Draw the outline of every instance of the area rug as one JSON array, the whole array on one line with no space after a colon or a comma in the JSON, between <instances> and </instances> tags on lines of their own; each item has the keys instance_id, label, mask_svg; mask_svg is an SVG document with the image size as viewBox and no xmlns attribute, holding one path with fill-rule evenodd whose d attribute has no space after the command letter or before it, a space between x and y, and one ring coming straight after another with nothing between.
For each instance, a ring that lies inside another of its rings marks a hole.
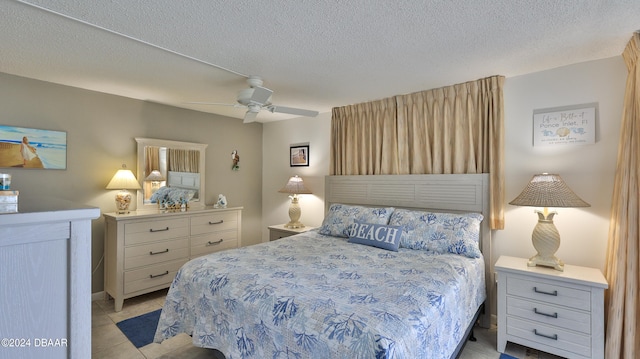
<instances>
[{"instance_id":1,"label":"area rug","mask_svg":"<svg viewBox=\"0 0 640 359\"><path fill-rule=\"evenodd\" d=\"M500 359L518 359L518 358L502 353L499 358Z\"/></svg>"},{"instance_id":2,"label":"area rug","mask_svg":"<svg viewBox=\"0 0 640 359\"><path fill-rule=\"evenodd\" d=\"M161 311L159 308L158 310L135 317L124 320L116 323L117 326L135 347L139 348L152 343L158 323Z\"/></svg>"}]
</instances>

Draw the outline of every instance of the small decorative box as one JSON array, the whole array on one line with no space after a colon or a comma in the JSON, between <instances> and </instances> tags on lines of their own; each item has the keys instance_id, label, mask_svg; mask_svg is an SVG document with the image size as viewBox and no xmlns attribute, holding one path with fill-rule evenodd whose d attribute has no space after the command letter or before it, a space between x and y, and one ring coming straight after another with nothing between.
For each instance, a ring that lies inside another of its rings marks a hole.
<instances>
[{"instance_id":1,"label":"small decorative box","mask_svg":"<svg viewBox=\"0 0 640 359\"><path fill-rule=\"evenodd\" d=\"M0 193L0 213L9 213L18 212L18 199L19 191L9 190L2 190Z\"/></svg>"}]
</instances>

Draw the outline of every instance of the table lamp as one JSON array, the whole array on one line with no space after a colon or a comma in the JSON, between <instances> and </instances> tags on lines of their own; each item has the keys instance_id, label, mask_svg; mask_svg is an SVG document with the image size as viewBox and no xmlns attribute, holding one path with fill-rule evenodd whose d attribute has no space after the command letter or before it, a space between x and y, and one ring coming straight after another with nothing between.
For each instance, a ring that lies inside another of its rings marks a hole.
<instances>
[{"instance_id":1,"label":"table lamp","mask_svg":"<svg viewBox=\"0 0 640 359\"><path fill-rule=\"evenodd\" d=\"M150 174L143 180L146 182L150 182L151 184L151 192L152 194L160 188L160 185L162 181L166 181L166 180L162 175L159 170L152 170Z\"/></svg>"},{"instance_id":2,"label":"table lamp","mask_svg":"<svg viewBox=\"0 0 640 359\"><path fill-rule=\"evenodd\" d=\"M562 272L564 268L564 263L554 255L560 245L560 236L558 231L553 222L553 216L558 213L554 211L549 212L548 207L589 207L590 205L577 196L566 184L559 175L555 174L542 173L533 176L533 177L521 193L513 200L509 204L521 206L544 207L543 211L536 210L538 217L538 222L535 227L532 234L532 242L537 254L529 259L528 266L542 266L551 267Z\"/></svg>"},{"instance_id":3,"label":"table lamp","mask_svg":"<svg viewBox=\"0 0 640 359\"><path fill-rule=\"evenodd\" d=\"M120 214L129 213L129 207L131 200L131 193L126 190L136 190L141 189L141 187L134 175L130 170L126 169L126 165L122 164L122 169L118 170L106 187L106 189L119 189L115 198L117 213Z\"/></svg>"},{"instance_id":4,"label":"table lamp","mask_svg":"<svg viewBox=\"0 0 640 359\"><path fill-rule=\"evenodd\" d=\"M289 212L290 222L284 225L287 228L302 228L305 226L299 221L301 214L301 209L299 205L298 198L298 194L310 194L312 193L309 189L305 187L302 179L296 175L289 179L286 185L281 189L277 192L292 194L289 196L291 199L291 203L289 208Z\"/></svg>"}]
</instances>

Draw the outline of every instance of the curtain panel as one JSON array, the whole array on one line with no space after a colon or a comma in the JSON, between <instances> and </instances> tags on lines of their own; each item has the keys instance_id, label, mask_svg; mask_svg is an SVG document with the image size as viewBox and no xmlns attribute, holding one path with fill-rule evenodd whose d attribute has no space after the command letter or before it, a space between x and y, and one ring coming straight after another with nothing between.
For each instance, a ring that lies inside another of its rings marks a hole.
<instances>
[{"instance_id":1,"label":"curtain panel","mask_svg":"<svg viewBox=\"0 0 640 359\"><path fill-rule=\"evenodd\" d=\"M169 171L199 173L199 156L200 152L197 150L171 149L168 149L167 152L168 163L168 167Z\"/></svg>"},{"instance_id":2,"label":"curtain panel","mask_svg":"<svg viewBox=\"0 0 640 359\"><path fill-rule=\"evenodd\" d=\"M503 76L494 76L487 78L456 85L399 96L372 102L336 108L332 111L332 139L330 175L417 174L490 173L491 183L491 212L490 225L492 229L504 229L504 145Z\"/></svg>"},{"instance_id":3,"label":"curtain panel","mask_svg":"<svg viewBox=\"0 0 640 359\"><path fill-rule=\"evenodd\" d=\"M159 170L160 168L159 152L160 148L155 146L146 146L144 150L145 150L145 161L144 176L148 176L153 170Z\"/></svg>"},{"instance_id":4,"label":"curtain panel","mask_svg":"<svg viewBox=\"0 0 640 359\"><path fill-rule=\"evenodd\" d=\"M614 185L605 272L605 276L609 284L605 297L605 304L607 319L605 350L605 358L636 358L640 349L640 206L639 198L640 192L640 76L640 33L635 33L622 54L628 69L623 109L621 130Z\"/></svg>"}]
</instances>

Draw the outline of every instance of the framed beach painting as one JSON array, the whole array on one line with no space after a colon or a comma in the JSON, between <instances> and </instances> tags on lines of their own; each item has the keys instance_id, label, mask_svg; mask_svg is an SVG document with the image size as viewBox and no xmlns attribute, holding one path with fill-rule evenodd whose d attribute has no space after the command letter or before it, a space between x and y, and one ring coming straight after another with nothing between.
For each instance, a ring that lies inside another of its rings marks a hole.
<instances>
[{"instance_id":1,"label":"framed beach painting","mask_svg":"<svg viewBox=\"0 0 640 359\"><path fill-rule=\"evenodd\" d=\"M52 169L66 169L67 159L67 133L63 131L59 131L25 128L12 126L0 125L0 168L29 168Z\"/></svg>"},{"instance_id":2,"label":"framed beach painting","mask_svg":"<svg viewBox=\"0 0 640 359\"><path fill-rule=\"evenodd\" d=\"M290 146L290 167L305 166L309 166L309 145L303 145L299 146Z\"/></svg>"}]
</instances>

